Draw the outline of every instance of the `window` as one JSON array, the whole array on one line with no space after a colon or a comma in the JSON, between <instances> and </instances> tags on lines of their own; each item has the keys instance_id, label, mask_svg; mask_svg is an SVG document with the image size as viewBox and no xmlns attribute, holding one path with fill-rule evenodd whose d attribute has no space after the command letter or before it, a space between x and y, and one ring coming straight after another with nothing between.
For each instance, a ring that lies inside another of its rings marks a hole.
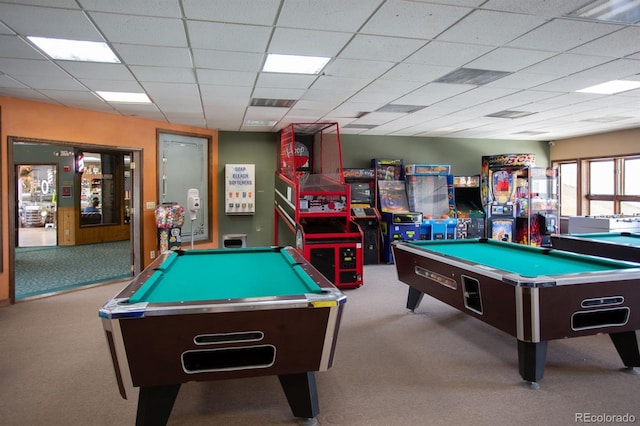
<instances>
[{"instance_id":1,"label":"window","mask_svg":"<svg viewBox=\"0 0 640 426\"><path fill-rule=\"evenodd\" d=\"M606 158L596 158L585 160L574 160L554 163L554 166L560 168L560 190L561 216L588 215L640 215L640 156Z\"/></svg>"},{"instance_id":2,"label":"window","mask_svg":"<svg viewBox=\"0 0 640 426\"><path fill-rule=\"evenodd\" d=\"M560 173L560 200L561 216L574 216L578 214L578 173L577 162L571 162L567 163L562 163L558 165Z\"/></svg>"}]
</instances>

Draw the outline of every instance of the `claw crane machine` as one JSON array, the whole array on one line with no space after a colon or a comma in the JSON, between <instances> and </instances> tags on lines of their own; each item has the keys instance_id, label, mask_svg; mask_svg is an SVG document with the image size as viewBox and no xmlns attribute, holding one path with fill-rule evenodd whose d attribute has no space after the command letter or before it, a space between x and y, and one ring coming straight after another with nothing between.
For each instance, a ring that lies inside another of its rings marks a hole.
<instances>
[{"instance_id":1,"label":"claw crane machine","mask_svg":"<svg viewBox=\"0 0 640 426\"><path fill-rule=\"evenodd\" d=\"M279 224L284 224L295 236L295 247L314 267L339 288L357 288L363 284L363 234L358 224L351 220L351 197L349 186L344 182L338 123L292 123L280 131L275 187L274 244L279 245Z\"/></svg>"}]
</instances>

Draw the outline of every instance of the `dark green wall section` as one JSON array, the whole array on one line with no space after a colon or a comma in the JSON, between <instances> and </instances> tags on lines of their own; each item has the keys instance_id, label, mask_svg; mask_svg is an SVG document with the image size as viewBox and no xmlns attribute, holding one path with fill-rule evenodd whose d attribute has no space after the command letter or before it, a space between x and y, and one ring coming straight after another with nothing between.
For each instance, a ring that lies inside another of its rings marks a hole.
<instances>
[{"instance_id":1,"label":"dark green wall section","mask_svg":"<svg viewBox=\"0 0 640 426\"><path fill-rule=\"evenodd\" d=\"M276 157L277 137L276 133L254 133L220 132L218 140L218 159L219 163L218 180L220 185L218 189L219 221L219 245L223 248L223 236L227 234L246 234L248 246L270 246L274 244L273 226L274 214L274 179L276 167ZM225 197L224 190L225 164L255 164L255 181L256 189L255 197L256 211L255 215L245 216L229 216L225 214Z\"/></svg>"},{"instance_id":2,"label":"dark green wall section","mask_svg":"<svg viewBox=\"0 0 640 426\"><path fill-rule=\"evenodd\" d=\"M255 133L219 132L219 139L219 205L219 223L220 247L223 246L223 234L246 234L248 246L269 246L274 244L274 178L276 163L277 133ZM547 166L549 162L548 142L473 139L435 138L347 135L341 133L343 167L348 168L369 167L371 158L396 159L403 159L405 164L450 164L453 175L475 175L480 173L481 156L509 153L536 153L536 165ZM237 163L244 164L256 164L256 214L251 216L226 216L224 210L224 165ZM292 245L296 242L293 234L281 221L278 240L279 245Z\"/></svg>"}]
</instances>

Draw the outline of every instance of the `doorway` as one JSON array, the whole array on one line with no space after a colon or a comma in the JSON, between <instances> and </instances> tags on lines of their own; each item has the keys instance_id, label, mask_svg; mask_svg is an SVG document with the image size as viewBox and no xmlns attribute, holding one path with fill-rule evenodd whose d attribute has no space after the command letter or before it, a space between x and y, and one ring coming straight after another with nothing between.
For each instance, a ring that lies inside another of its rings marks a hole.
<instances>
[{"instance_id":1,"label":"doorway","mask_svg":"<svg viewBox=\"0 0 640 426\"><path fill-rule=\"evenodd\" d=\"M14 212L9 218L9 294L11 303L29 298L119 279L128 279L142 271L141 240L142 219L135 212L141 211L141 166L135 171L135 164L141 165L142 149L9 137L8 151L9 179L9 210ZM92 170L89 192L83 190L82 174L77 168L79 152L103 153L100 171ZM96 193L99 187L101 198L101 223L81 223L82 198ZM42 290L33 290L34 282L46 283ZM87 273L79 272L90 266L94 268ZM40 269L31 273L29 268L35 265ZM44 271L41 279L36 278L39 271ZM121 266L114 273L116 263ZM30 283L24 285L27 275ZM94 180L101 177L101 183ZM110 238L117 232L118 237ZM98 235L109 235L104 238Z\"/></svg>"},{"instance_id":2,"label":"doorway","mask_svg":"<svg viewBox=\"0 0 640 426\"><path fill-rule=\"evenodd\" d=\"M57 171L57 164L20 164L16 166L17 184L16 190L18 211L17 224L17 247L34 247L57 246L56 193L57 183L56 179Z\"/></svg>"}]
</instances>

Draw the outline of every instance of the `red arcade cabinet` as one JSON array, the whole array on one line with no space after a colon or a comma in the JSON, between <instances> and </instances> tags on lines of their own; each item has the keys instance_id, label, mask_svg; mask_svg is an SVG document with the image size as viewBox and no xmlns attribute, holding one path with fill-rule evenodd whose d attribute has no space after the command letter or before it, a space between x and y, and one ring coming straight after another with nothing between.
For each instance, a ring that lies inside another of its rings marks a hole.
<instances>
[{"instance_id":1,"label":"red arcade cabinet","mask_svg":"<svg viewBox=\"0 0 640 426\"><path fill-rule=\"evenodd\" d=\"M351 196L349 187L344 181L338 123L294 123L281 130L277 169L275 179L275 192L274 243L278 246L279 224L284 223L295 235L296 247L306 259L338 288L357 288L363 284L363 234L358 224L351 220Z\"/></svg>"}]
</instances>

